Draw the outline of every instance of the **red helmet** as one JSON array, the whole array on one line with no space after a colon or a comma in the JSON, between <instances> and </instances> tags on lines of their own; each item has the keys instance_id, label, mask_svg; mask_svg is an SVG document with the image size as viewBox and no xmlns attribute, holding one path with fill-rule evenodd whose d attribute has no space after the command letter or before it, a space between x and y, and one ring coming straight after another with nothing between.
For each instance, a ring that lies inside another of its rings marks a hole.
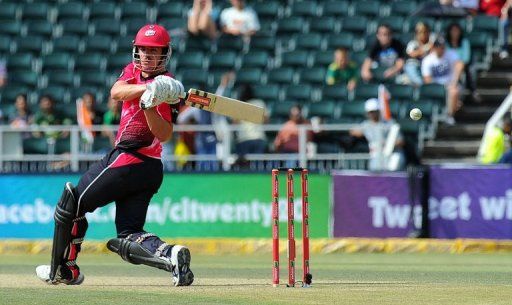
<instances>
[{"instance_id":1,"label":"red helmet","mask_svg":"<svg viewBox=\"0 0 512 305\"><path fill-rule=\"evenodd\" d=\"M159 63L156 67L149 69L148 68L144 69L145 72L157 72L164 71L172 53L170 45L171 40L169 35L166 29L159 25L153 24L149 24L142 27L138 32L133 43L133 53L132 51L133 62L136 67L143 70L141 63L139 51L138 47L156 47L163 48L163 50Z\"/></svg>"}]
</instances>

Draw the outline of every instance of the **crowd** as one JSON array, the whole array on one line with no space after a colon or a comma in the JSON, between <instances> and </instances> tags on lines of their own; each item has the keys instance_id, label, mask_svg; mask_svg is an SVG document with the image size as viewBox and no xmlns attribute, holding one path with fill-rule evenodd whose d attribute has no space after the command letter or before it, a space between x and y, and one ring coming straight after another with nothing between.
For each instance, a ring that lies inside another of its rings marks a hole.
<instances>
[{"instance_id":1,"label":"crowd","mask_svg":"<svg viewBox=\"0 0 512 305\"><path fill-rule=\"evenodd\" d=\"M463 106L461 95L464 86L471 92L474 100L479 102L479 97L475 89L470 41L464 36L464 30L457 21L450 24L441 32L435 34L428 24L421 21L414 25L414 37L405 45L394 36L393 29L387 24L378 25L375 42L366 46L367 56L360 65L353 61L349 49L339 48L334 51L332 63L326 67L325 86L344 84L349 91L354 91L359 83L397 83L418 87L424 84L436 83L446 87L447 99L445 123L455 125L454 114ZM208 113L182 107L177 124L191 124L212 125L217 132L180 132L174 151L186 163L186 154L216 155L218 143L222 140L222 133L217 131L227 124L240 124L242 130L236 133L236 151L239 156L239 162L243 163L246 154L271 152L294 153L298 151L298 124L311 124L302 114L300 104L290 108L289 120L285 123L273 142L269 142L264 132L254 125L242 122L229 122ZM30 125L64 125L77 122L86 129L92 125L114 125L119 122L120 104L110 99L105 114L98 110L92 93L86 93L82 98L77 117L68 117L56 107L52 97L47 95L40 97L38 110L33 113L25 95L19 95L14 102L13 110L9 113L0 113L0 119L14 127L22 127ZM221 10L212 0L195 0L187 15L187 28L189 35L197 35L213 41L221 36L240 36L247 40L260 30L260 23L256 12L242 0L231 0L231 6ZM477 12L500 17L500 57L508 57L509 16L512 0L441 0L437 3L422 6L415 15L423 16L472 18ZM368 141L371 153L382 150L382 137L386 136L393 121L376 115L375 100L371 99L366 102L367 121L349 133L355 137L364 137ZM259 105L265 105L265 101L255 99L250 85L238 88L238 99ZM230 72L225 75L216 93L221 94L235 82L236 76ZM6 84L7 73L5 62L0 61L0 87ZM92 137L100 135L109 137L113 144L114 134L106 132L92 133ZM401 153L403 142L399 135L394 152ZM55 134L35 134L31 136L66 137L65 133ZM316 133L308 133L308 141L314 141ZM210 168L216 168L215 164L204 163ZM383 169L376 164L373 169Z\"/></svg>"}]
</instances>

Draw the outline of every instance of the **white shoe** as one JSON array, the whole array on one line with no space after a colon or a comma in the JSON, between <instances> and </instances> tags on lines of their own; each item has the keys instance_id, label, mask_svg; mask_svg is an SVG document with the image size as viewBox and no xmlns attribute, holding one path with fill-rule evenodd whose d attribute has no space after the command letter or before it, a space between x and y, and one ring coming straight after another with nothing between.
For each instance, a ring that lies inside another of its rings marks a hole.
<instances>
[{"instance_id":1,"label":"white shoe","mask_svg":"<svg viewBox=\"0 0 512 305\"><path fill-rule=\"evenodd\" d=\"M51 266L49 265L41 265L36 267L36 273L37 277L48 284L52 285L56 285L62 283L68 285L79 285L83 283L85 277L81 272L79 275L76 279L70 280L61 278L59 274L57 274L53 282L50 280L50 276Z\"/></svg>"},{"instance_id":2,"label":"white shoe","mask_svg":"<svg viewBox=\"0 0 512 305\"><path fill-rule=\"evenodd\" d=\"M184 246L178 245L174 245L171 250L171 255L170 259L173 267L172 269L173 279L174 286L187 286L191 285L194 279L194 275L190 269L190 265L191 257L189 249Z\"/></svg>"},{"instance_id":3,"label":"white shoe","mask_svg":"<svg viewBox=\"0 0 512 305\"><path fill-rule=\"evenodd\" d=\"M444 123L445 121L445 123L450 126L454 126L456 123L455 119L453 117L449 116L445 119Z\"/></svg>"},{"instance_id":4,"label":"white shoe","mask_svg":"<svg viewBox=\"0 0 512 305\"><path fill-rule=\"evenodd\" d=\"M502 50L504 51L500 51L499 55L500 59L505 59L509 57L509 55L508 51Z\"/></svg>"}]
</instances>

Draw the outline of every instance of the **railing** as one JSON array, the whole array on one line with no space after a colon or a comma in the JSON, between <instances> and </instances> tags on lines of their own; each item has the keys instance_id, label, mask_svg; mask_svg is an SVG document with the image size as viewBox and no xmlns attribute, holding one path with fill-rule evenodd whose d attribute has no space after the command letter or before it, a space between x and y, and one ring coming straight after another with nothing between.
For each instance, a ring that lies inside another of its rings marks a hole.
<instances>
[{"instance_id":1,"label":"railing","mask_svg":"<svg viewBox=\"0 0 512 305\"><path fill-rule=\"evenodd\" d=\"M32 126L24 128L13 128L9 126L0 126L0 172L11 172L14 164L30 170L31 166L36 169L46 162L55 162L64 161L68 170L73 172L85 170L81 163L99 160L105 153L91 151L91 145L86 143L81 134L83 130L77 125L72 126ZM365 168L369 157L369 153L351 153L342 151L338 153L316 153L314 143L308 143L308 132L333 132L335 137L357 126L353 124L332 124L330 125L321 125L314 128L309 125L299 125L299 153L283 154L274 153L260 154L247 154L244 159L248 162L249 170L266 170L275 166L294 164L303 167L309 167L320 170L327 170L337 168ZM200 155L174 156L174 145L177 137L165 144L162 159L168 170L174 170L178 168L177 164L185 159L191 162L211 161L216 169L225 171L232 170L238 157L233 151L235 137L235 133L241 130L241 125L229 125L216 133L223 139L217 145L217 155ZM50 132L69 132L69 153L55 154L55 140L48 138L48 154L23 154L23 138L37 132L41 133ZM174 125L174 132L193 132L213 131L211 125ZM266 133L277 133L283 125L259 125L254 128L259 128ZM99 132L117 132L117 126L94 126L90 131ZM397 131L395 126L393 132L389 132L385 154L389 154L392 149L389 145L396 140ZM30 165L33 161L37 165Z\"/></svg>"}]
</instances>

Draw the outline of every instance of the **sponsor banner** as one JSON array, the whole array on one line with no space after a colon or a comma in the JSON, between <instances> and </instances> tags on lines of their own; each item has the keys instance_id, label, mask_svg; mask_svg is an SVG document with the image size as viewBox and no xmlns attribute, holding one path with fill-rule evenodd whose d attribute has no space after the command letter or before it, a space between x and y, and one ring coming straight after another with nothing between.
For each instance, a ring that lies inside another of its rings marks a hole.
<instances>
[{"instance_id":1,"label":"sponsor banner","mask_svg":"<svg viewBox=\"0 0 512 305\"><path fill-rule=\"evenodd\" d=\"M145 230L155 233L163 237L246 237L271 238L271 176L263 174L167 174L158 193L153 197L147 214ZM53 213L55 205L61 194L65 182L70 181L76 185L79 175L0 175L0 238L50 238L53 233ZM327 237L329 231L330 207L330 177L326 175L309 175L310 226L310 237ZM103 239L115 236L115 204L110 204L87 215L90 224L86 238ZM300 191L300 178L296 175L295 184L295 209L296 235L301 237L301 221L302 211ZM286 210L285 175L281 177L280 212L281 236L285 238L287 217Z\"/></svg>"},{"instance_id":2,"label":"sponsor banner","mask_svg":"<svg viewBox=\"0 0 512 305\"><path fill-rule=\"evenodd\" d=\"M435 238L473 238L512 239L512 169L505 167L473 167L467 168L439 166L431 168L430 177L431 191L429 201L430 235ZM338 237L404 237L411 232L414 224L418 228L421 223L421 209L419 205L411 206L410 201L407 175L403 173L385 173L381 174L341 171L333 175L334 193L334 216L333 236Z\"/></svg>"}]
</instances>

